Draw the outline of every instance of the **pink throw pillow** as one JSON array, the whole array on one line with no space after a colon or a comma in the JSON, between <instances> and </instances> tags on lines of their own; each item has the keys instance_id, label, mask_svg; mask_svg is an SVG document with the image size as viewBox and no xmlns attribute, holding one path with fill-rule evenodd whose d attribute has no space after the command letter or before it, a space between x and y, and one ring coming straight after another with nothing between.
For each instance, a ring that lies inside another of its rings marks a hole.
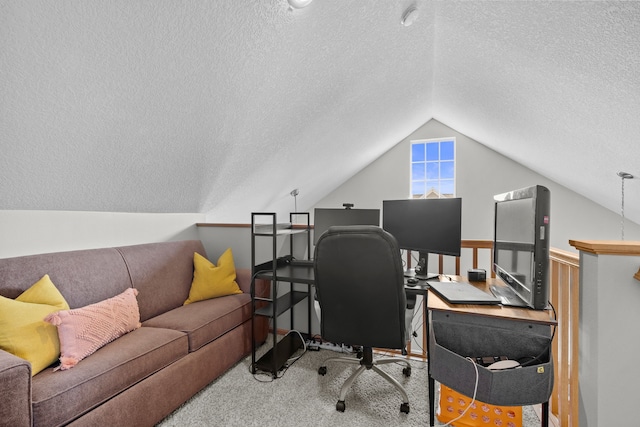
<instances>
[{"instance_id":1,"label":"pink throw pillow","mask_svg":"<svg viewBox=\"0 0 640 427\"><path fill-rule=\"evenodd\" d=\"M103 346L121 336L141 326L139 310L136 296L139 292L133 288L129 288L122 293L106 300L80 308L60 311L50 314L43 320L57 326L61 352L60 365L57 369L65 370L75 366L79 361L93 353Z\"/></svg>"}]
</instances>

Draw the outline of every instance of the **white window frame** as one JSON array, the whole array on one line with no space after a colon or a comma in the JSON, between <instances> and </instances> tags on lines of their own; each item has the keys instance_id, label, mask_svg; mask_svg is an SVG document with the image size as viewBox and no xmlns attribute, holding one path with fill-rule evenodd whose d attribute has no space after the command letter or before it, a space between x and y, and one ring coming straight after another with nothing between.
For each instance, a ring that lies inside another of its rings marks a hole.
<instances>
[{"instance_id":1,"label":"white window frame","mask_svg":"<svg viewBox=\"0 0 640 427\"><path fill-rule=\"evenodd\" d=\"M427 186L427 182L438 181L438 187L435 191L431 193L431 198L435 193L439 198L448 197L456 197L456 170L457 146L455 137L449 137L445 138L439 138L427 139L411 140L410 157L409 161L410 175L410 191L409 198L426 198L430 194L430 190ZM413 155L414 145L422 144L437 143L439 144L443 142L453 142L453 159L441 159L440 145L438 145L438 160L428 160L425 152L425 157L424 161L414 162ZM448 178L442 178L442 162L453 162L453 176L451 180ZM418 180L414 180L414 166L423 163L425 164L424 175L424 179ZM427 170L428 164L435 164L438 163L438 179L429 178ZM451 193L444 194L441 190L443 181L451 181L453 187ZM423 185L425 191L422 192L421 197L414 196L414 183Z\"/></svg>"}]
</instances>

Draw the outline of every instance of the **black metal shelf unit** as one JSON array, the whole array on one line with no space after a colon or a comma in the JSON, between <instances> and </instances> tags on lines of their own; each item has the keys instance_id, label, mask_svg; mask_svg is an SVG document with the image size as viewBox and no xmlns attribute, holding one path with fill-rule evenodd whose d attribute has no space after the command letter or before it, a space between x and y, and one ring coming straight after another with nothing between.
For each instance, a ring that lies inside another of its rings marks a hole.
<instances>
[{"instance_id":1,"label":"black metal shelf unit","mask_svg":"<svg viewBox=\"0 0 640 427\"><path fill-rule=\"evenodd\" d=\"M251 240L253 277L251 286L252 308L252 361L251 370L253 374L258 370L269 372L275 378L288 359L296 350L304 345L297 334L289 334L279 342L277 341L278 317L289 311L291 329L294 329L294 307L306 299L308 304L307 335L311 334L311 308L310 287L313 283L313 265L308 259L311 249L310 220L308 212L293 212L289 214L289 223L277 224L276 213L252 213L251 231ZM254 330L256 316L268 317L271 321L273 342L270 350L258 360L255 359L257 346ZM306 232L306 247L307 259L302 261L294 260L294 236ZM257 263L257 239L271 239L271 258L265 262ZM255 282L259 278L270 282L269 296L256 296ZM278 257L278 241L281 236L289 236L289 256ZM288 292L278 295L278 282L289 283ZM307 284L306 292L294 289L294 284ZM301 216L306 218L306 222L295 222Z\"/></svg>"}]
</instances>

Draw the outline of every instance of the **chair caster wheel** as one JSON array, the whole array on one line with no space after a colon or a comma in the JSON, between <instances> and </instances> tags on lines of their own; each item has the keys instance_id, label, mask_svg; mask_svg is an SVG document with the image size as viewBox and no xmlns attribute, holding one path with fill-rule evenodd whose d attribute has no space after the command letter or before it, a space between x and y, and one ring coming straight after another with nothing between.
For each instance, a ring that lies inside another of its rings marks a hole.
<instances>
[{"instance_id":1,"label":"chair caster wheel","mask_svg":"<svg viewBox=\"0 0 640 427\"><path fill-rule=\"evenodd\" d=\"M326 366L321 366L318 370L318 374L323 376L327 373L327 369Z\"/></svg>"},{"instance_id":2,"label":"chair caster wheel","mask_svg":"<svg viewBox=\"0 0 640 427\"><path fill-rule=\"evenodd\" d=\"M345 402L343 401L338 401L336 405L336 410L340 412L344 412L345 410ZM408 412L408 407L407 410Z\"/></svg>"},{"instance_id":3,"label":"chair caster wheel","mask_svg":"<svg viewBox=\"0 0 640 427\"><path fill-rule=\"evenodd\" d=\"M411 375L411 368L409 367L405 367L402 372L405 377L410 377Z\"/></svg>"},{"instance_id":4,"label":"chair caster wheel","mask_svg":"<svg viewBox=\"0 0 640 427\"><path fill-rule=\"evenodd\" d=\"M409 403L402 403L400 409L401 412L407 414L411 411L410 410Z\"/></svg>"}]
</instances>

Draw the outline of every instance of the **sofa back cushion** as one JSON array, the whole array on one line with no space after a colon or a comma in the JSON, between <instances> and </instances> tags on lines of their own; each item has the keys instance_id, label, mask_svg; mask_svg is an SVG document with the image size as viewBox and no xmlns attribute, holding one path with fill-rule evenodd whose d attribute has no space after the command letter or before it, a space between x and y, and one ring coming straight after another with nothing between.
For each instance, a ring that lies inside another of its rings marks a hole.
<instances>
[{"instance_id":1,"label":"sofa back cushion","mask_svg":"<svg viewBox=\"0 0 640 427\"><path fill-rule=\"evenodd\" d=\"M95 303L122 293L126 289L131 287L131 283L125 263L119 252L113 248L97 249L62 252L0 259L0 295L10 298L15 298L46 274L56 286L72 309Z\"/></svg>"},{"instance_id":2,"label":"sofa back cushion","mask_svg":"<svg viewBox=\"0 0 640 427\"><path fill-rule=\"evenodd\" d=\"M115 248L121 253L130 273L132 286L138 290L138 300L141 322L182 305L188 297L193 277L193 263L194 251L206 257L205 249L199 240L155 243Z\"/></svg>"}]
</instances>

